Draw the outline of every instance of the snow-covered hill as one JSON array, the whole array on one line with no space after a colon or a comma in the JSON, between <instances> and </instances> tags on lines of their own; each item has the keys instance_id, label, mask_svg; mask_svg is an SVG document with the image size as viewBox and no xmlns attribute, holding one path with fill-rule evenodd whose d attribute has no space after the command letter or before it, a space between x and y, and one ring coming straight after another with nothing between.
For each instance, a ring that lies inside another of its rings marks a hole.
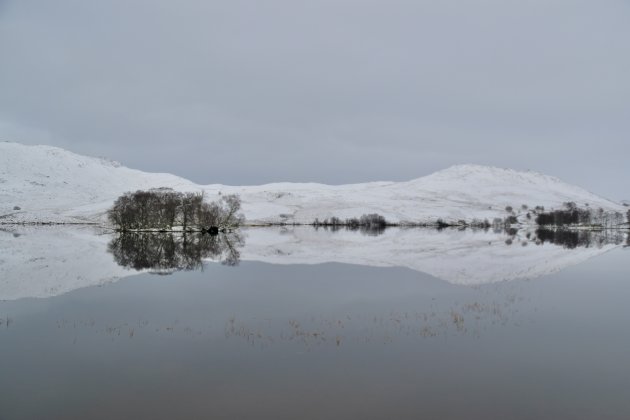
<instances>
[{"instance_id":1,"label":"snow-covered hill","mask_svg":"<svg viewBox=\"0 0 630 420\"><path fill-rule=\"evenodd\" d=\"M170 174L148 173L127 168L108 160L82 156L58 148L46 146L28 146L7 142L0 142L0 222L105 222L105 212L119 195L128 191L161 187L168 187L182 191L204 191L209 200L221 194L237 193L241 196L245 215L249 223L311 223L315 218L324 219L334 216L342 218L357 217L367 213L380 213L390 222L407 223L435 222L439 218L450 221L504 217L506 205L519 210L522 205L558 208L568 201L613 211L625 211L623 206L552 177L533 172L525 172L475 165L458 165L433 174L407 182L375 182L335 186L311 183L278 183L256 186L197 185L190 181Z\"/></svg>"}]
</instances>

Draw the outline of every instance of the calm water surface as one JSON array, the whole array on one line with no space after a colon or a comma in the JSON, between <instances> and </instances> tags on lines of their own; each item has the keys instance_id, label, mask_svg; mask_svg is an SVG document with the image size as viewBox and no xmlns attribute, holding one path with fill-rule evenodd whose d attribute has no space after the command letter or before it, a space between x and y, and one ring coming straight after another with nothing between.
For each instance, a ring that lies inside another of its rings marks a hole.
<instances>
[{"instance_id":1,"label":"calm water surface","mask_svg":"<svg viewBox=\"0 0 630 420\"><path fill-rule=\"evenodd\" d=\"M401 268L378 268L334 263L315 265L277 265L243 261L235 267L205 262L203 270L161 275L139 274L105 286L79 289L57 297L0 302L0 419L176 419L333 419L338 418L395 419L630 419L630 250L620 248L581 264L542 278L471 287L453 285L422 273Z\"/></svg>"}]
</instances>

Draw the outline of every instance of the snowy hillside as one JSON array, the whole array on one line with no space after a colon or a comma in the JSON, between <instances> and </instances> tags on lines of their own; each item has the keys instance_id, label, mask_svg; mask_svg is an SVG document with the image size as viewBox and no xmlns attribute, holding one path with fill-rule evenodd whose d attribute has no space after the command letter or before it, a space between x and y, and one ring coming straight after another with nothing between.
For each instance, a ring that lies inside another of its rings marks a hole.
<instances>
[{"instance_id":1,"label":"snowy hillside","mask_svg":"<svg viewBox=\"0 0 630 420\"><path fill-rule=\"evenodd\" d=\"M334 186L311 183L279 183L256 186L197 185L185 179L169 174L147 173L127 168L107 160L82 156L58 148L46 146L28 146L7 142L0 142L0 222L89 222L104 223L106 211L117 197L127 191L160 187L168 187L182 191L204 191L210 200L221 194L237 193L241 196L245 215L249 223L311 223L314 219L358 217L366 213L380 213L390 222L409 223L433 222L440 218L450 221L504 217L506 205L519 210L523 204L532 207L542 205L548 209L561 207L567 201L607 210L624 211L624 207L555 178L532 172L525 172L474 165L460 165L408 182L379 182Z\"/></svg>"}]
</instances>

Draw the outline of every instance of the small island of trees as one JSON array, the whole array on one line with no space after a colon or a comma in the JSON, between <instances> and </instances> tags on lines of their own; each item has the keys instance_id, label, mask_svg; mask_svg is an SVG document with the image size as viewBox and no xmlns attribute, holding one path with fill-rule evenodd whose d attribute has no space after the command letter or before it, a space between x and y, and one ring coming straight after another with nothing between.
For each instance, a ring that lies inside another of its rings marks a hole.
<instances>
[{"instance_id":1,"label":"small island of trees","mask_svg":"<svg viewBox=\"0 0 630 420\"><path fill-rule=\"evenodd\" d=\"M175 231L180 230L184 232L196 231L217 234L221 231L228 231L241 225L244 221L244 216L240 213L241 203L239 195L224 195L218 202L205 202L203 193L183 193L164 188L145 191L128 192L119 197L107 214L110 222L120 231Z\"/></svg>"}]
</instances>

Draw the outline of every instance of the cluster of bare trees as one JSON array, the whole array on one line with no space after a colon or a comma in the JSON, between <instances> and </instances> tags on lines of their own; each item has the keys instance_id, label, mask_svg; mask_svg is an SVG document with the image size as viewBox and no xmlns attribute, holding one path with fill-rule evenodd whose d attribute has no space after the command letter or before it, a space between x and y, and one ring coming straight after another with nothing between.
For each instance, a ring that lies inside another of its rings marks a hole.
<instances>
[{"instance_id":1,"label":"cluster of bare trees","mask_svg":"<svg viewBox=\"0 0 630 420\"><path fill-rule=\"evenodd\" d=\"M184 230L206 230L216 234L221 229L228 229L236 227L244 222L244 218L239 212L241 205L240 198L236 195L225 195L217 202L205 202L203 193L183 193L163 188L144 191L128 192L118 198L108 213L108 217L111 223L121 231L136 230L171 230L176 227L180 227Z\"/></svg>"},{"instance_id":2,"label":"cluster of bare trees","mask_svg":"<svg viewBox=\"0 0 630 420\"><path fill-rule=\"evenodd\" d=\"M384 216L374 213L372 214L365 214L358 218L350 218L343 220L337 217L333 217L325 219L322 221L316 218L313 223L313 226L339 226L356 227L379 228L389 226Z\"/></svg>"},{"instance_id":3,"label":"cluster of bare trees","mask_svg":"<svg viewBox=\"0 0 630 420\"><path fill-rule=\"evenodd\" d=\"M580 208L573 202L568 202L564 204L564 209L538 213L536 220L537 224L543 226L563 226L572 225L593 226L605 228L618 228L625 224L623 213L606 211L601 208L596 210L589 208ZM625 216L630 223L630 213Z\"/></svg>"},{"instance_id":4,"label":"cluster of bare trees","mask_svg":"<svg viewBox=\"0 0 630 420\"><path fill-rule=\"evenodd\" d=\"M337 217L328 218L321 221L316 218L312 224L316 228L322 227L326 229L330 228L333 231L337 231L342 228L349 230L357 230L365 234L373 236L383 232L387 226L391 226L393 225L387 222L384 216L374 213L372 214L365 214L358 218L350 218L343 220Z\"/></svg>"},{"instance_id":5,"label":"cluster of bare trees","mask_svg":"<svg viewBox=\"0 0 630 420\"><path fill-rule=\"evenodd\" d=\"M363 215L359 218L352 218L347 220L347 224L352 227L364 227L372 229L384 228L388 224L384 216L374 213L371 214Z\"/></svg>"}]
</instances>

